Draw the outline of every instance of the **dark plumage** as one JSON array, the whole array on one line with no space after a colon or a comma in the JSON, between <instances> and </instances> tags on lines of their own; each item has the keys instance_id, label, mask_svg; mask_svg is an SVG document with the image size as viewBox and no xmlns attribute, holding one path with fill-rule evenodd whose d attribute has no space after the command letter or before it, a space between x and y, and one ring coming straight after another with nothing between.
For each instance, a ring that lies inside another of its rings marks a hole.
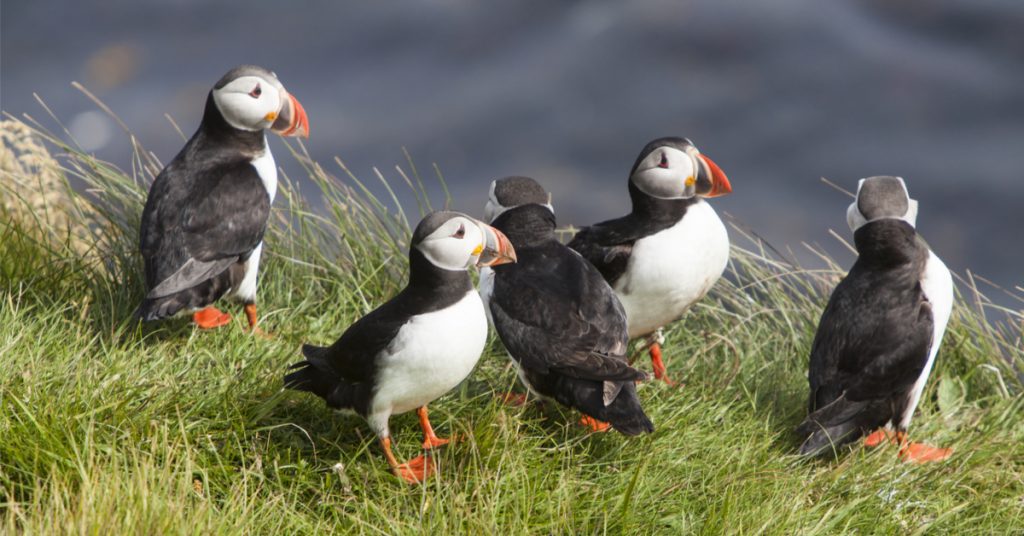
<instances>
[{"instance_id":1,"label":"dark plumage","mask_svg":"<svg viewBox=\"0 0 1024 536\"><path fill-rule=\"evenodd\" d=\"M558 241L554 235L555 217L547 207L535 203L508 209L491 223L515 244L518 263L494 267L494 284L489 306L495 328L513 359L519 364L521 376L533 391L611 425L623 434L632 435L653 431L653 425L642 410L634 382L645 378L644 374L628 366L626 355L628 339L625 315L615 294L594 267Z\"/></svg>"}]
</instances>

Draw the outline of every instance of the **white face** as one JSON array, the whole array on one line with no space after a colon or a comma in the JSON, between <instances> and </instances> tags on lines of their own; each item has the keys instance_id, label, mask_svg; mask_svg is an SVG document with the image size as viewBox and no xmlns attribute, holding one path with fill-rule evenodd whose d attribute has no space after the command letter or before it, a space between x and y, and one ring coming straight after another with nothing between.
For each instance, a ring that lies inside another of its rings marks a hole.
<instances>
[{"instance_id":1,"label":"white face","mask_svg":"<svg viewBox=\"0 0 1024 536\"><path fill-rule=\"evenodd\" d=\"M287 98L287 94L282 85L275 77L269 79L255 75L246 75L233 80L221 88L213 90L214 102L225 119L232 127L242 130L253 131L269 128L277 118Z\"/></svg>"},{"instance_id":2,"label":"white face","mask_svg":"<svg viewBox=\"0 0 1024 536\"><path fill-rule=\"evenodd\" d=\"M478 226L476 222L464 217L458 216L448 220L415 246L431 263L439 267L450 270L464 270L472 265L476 264L485 247L486 238L483 230Z\"/></svg>"},{"instance_id":3,"label":"white face","mask_svg":"<svg viewBox=\"0 0 1024 536\"><path fill-rule=\"evenodd\" d=\"M847 221L851 231L855 231L870 221L859 210L856 197L854 201L847 209ZM909 198L909 194L906 189L906 186L902 178L899 178L908 199L908 210L902 217L896 218L905 221L916 228L916 219L918 211L918 204L917 200ZM864 183L866 179L859 179L857 193L859 195Z\"/></svg>"},{"instance_id":4,"label":"white face","mask_svg":"<svg viewBox=\"0 0 1024 536\"><path fill-rule=\"evenodd\" d=\"M685 151L673 147L663 146L654 150L644 158L633 174L632 181L643 192L653 197L667 199L691 198L696 194L697 173L700 168L699 153L696 148L690 147Z\"/></svg>"}]
</instances>

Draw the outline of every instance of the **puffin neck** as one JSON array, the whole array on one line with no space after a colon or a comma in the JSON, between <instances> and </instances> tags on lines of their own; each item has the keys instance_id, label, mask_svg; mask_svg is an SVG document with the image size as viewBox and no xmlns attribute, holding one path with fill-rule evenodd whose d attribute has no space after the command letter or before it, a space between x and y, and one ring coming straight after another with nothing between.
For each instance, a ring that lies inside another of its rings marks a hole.
<instances>
[{"instance_id":1,"label":"puffin neck","mask_svg":"<svg viewBox=\"0 0 1024 536\"><path fill-rule=\"evenodd\" d=\"M915 262L923 262L927 256L925 248L918 240L915 229L908 223L899 219L887 219L874 220L862 226L854 234L854 241L858 254L858 262L880 267L892 267Z\"/></svg>"},{"instance_id":2,"label":"puffin neck","mask_svg":"<svg viewBox=\"0 0 1024 536\"><path fill-rule=\"evenodd\" d=\"M507 210L491 224L497 229L505 234L514 247L527 246L545 241L554 238L554 232L556 225L555 215L546 206L535 204L527 204Z\"/></svg>"},{"instance_id":3,"label":"puffin neck","mask_svg":"<svg viewBox=\"0 0 1024 536\"><path fill-rule=\"evenodd\" d=\"M628 185L630 197L632 202L632 215L645 220L659 221L675 223L685 215L688 208L701 200L696 196L690 198L668 199L657 198L643 192L630 180Z\"/></svg>"},{"instance_id":4,"label":"puffin neck","mask_svg":"<svg viewBox=\"0 0 1024 536\"><path fill-rule=\"evenodd\" d=\"M226 121L216 105L212 90L208 95L199 131L203 135L213 139L222 140L246 153L259 154L265 149L264 141L265 137L263 130L248 131L235 128Z\"/></svg>"},{"instance_id":5,"label":"puffin neck","mask_svg":"<svg viewBox=\"0 0 1024 536\"><path fill-rule=\"evenodd\" d=\"M438 267L429 261L424 254L415 247L411 247L409 255L409 280L408 287L426 291L430 293L439 293L467 291L472 289L472 282L467 270L450 270Z\"/></svg>"}]
</instances>

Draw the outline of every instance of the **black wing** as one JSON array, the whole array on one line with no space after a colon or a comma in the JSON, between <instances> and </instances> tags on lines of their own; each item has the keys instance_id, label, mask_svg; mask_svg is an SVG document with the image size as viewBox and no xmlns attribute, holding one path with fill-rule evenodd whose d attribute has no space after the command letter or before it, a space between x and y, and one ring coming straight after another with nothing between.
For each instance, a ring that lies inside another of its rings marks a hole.
<instances>
[{"instance_id":1,"label":"black wing","mask_svg":"<svg viewBox=\"0 0 1024 536\"><path fill-rule=\"evenodd\" d=\"M587 260L594 265L609 285L614 285L625 271L632 252L633 245L641 236L639 231L630 233L630 229L638 229L625 220L629 217L598 224L581 229L568 244L570 248L578 252Z\"/></svg>"},{"instance_id":2,"label":"black wing","mask_svg":"<svg viewBox=\"0 0 1024 536\"><path fill-rule=\"evenodd\" d=\"M147 278L152 288L147 297L153 298L172 294L192 287L218 274L232 264L246 258L263 239L270 210L270 199L255 168L248 161L239 160L213 167L177 186L174 176L159 177L152 190L144 213L141 248L147 263ZM176 171L168 168L169 175Z\"/></svg>"},{"instance_id":3,"label":"black wing","mask_svg":"<svg viewBox=\"0 0 1024 536\"><path fill-rule=\"evenodd\" d=\"M495 286L490 306L496 330L512 356L525 368L542 374L552 371L580 379L625 381L644 379L644 374L628 366L626 355L628 336L624 311L614 293L597 271L582 258L554 241L539 254L548 256L545 262L535 263L521 255L519 263L495 268Z\"/></svg>"},{"instance_id":4,"label":"black wing","mask_svg":"<svg viewBox=\"0 0 1024 536\"><path fill-rule=\"evenodd\" d=\"M874 400L887 398L907 389L917 380L926 365L932 337L933 321L930 304L926 300L915 277L902 277L898 274L871 274L855 265L848 276L836 287L822 316L811 352L809 376L811 387L810 410L821 408L842 396L852 401Z\"/></svg>"}]
</instances>

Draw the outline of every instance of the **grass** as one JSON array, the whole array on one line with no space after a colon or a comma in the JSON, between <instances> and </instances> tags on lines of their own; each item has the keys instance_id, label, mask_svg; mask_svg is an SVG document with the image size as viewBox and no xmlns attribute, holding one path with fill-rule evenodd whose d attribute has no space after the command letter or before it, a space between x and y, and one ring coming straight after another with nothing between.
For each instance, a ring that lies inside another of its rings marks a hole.
<instances>
[{"instance_id":1,"label":"grass","mask_svg":"<svg viewBox=\"0 0 1024 536\"><path fill-rule=\"evenodd\" d=\"M135 155L127 172L99 161L34 121L9 118L2 129L25 134L5 141L0 237L0 522L7 533L171 534L176 533L526 534L909 533L996 534L1024 528L1023 316L988 303L967 274L934 372L911 430L913 437L956 449L949 463L921 466L900 463L893 448L843 450L833 459L809 461L798 458L792 428L804 417L807 355L819 314L843 270L824 255L820 269L803 269L736 226L730 271L708 298L667 332L666 357L670 371L686 382L681 390L650 382L639 393L658 431L645 438L587 434L568 413L502 407L493 394L516 385L499 343L492 340L477 370L462 386L430 407L436 428L461 440L440 452L438 476L424 486L408 487L390 475L372 435L361 419L335 415L309 394L282 391L282 375L299 357L300 342L332 342L352 321L392 296L402 285L409 223L416 224L391 197L379 200L338 161L330 166L341 179L310 160L301 146L288 146L318 192L303 193L286 176L275 205L259 291L265 326L276 335L270 342L244 335L238 315L230 328L201 333L182 320L139 328L127 322L143 292L136 229L146 188L161 164L132 137ZM415 456L420 437L413 414L392 418L399 457ZM41 183L39 161L59 171L61 196L41 203L30 186ZM392 182L413 192L420 211L431 204L410 160ZM316 214L306 200L323 195L330 210ZM63 183L64 178L86 184L77 194ZM46 141L52 160L32 139Z\"/></svg>"}]
</instances>

